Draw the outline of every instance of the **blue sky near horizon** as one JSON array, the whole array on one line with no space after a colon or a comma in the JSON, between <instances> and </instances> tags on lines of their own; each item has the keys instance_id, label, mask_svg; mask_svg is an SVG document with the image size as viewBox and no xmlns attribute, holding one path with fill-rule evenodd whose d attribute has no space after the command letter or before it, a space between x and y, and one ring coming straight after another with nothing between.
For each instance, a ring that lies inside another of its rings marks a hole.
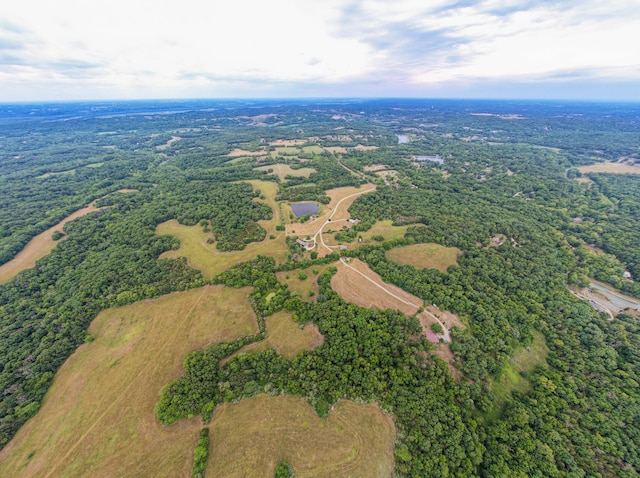
<instances>
[{"instance_id":1,"label":"blue sky near horizon","mask_svg":"<svg viewBox=\"0 0 640 478\"><path fill-rule=\"evenodd\" d=\"M640 5L637 0L539 0L393 0L271 0L267 2L255 0L214 1L184 0L178 4L143 0L96 0L89 2L78 0L24 0L0 6L0 102L102 99L259 97L432 97L613 100L640 101Z\"/></svg>"}]
</instances>

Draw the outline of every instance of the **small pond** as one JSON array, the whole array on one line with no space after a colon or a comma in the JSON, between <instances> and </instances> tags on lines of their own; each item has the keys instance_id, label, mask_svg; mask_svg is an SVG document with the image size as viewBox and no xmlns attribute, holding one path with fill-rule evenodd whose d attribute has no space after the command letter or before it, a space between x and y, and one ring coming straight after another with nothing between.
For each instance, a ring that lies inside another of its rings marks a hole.
<instances>
[{"instance_id":1,"label":"small pond","mask_svg":"<svg viewBox=\"0 0 640 478\"><path fill-rule=\"evenodd\" d=\"M307 215L316 215L319 210L319 206L314 203L301 203L297 204L291 204L291 207L295 216L299 217Z\"/></svg>"}]
</instances>

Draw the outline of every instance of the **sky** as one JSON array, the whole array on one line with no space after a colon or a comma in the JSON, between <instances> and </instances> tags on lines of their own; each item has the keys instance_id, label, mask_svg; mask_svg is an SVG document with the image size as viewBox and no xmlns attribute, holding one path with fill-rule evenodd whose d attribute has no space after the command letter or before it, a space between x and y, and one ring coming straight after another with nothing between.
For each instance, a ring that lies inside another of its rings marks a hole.
<instances>
[{"instance_id":1,"label":"sky","mask_svg":"<svg viewBox=\"0 0 640 478\"><path fill-rule=\"evenodd\" d=\"M417 0L187 0L176 2L139 0L6 0L0 6L0 98L1 102L109 99L184 98L385 97L516 98L640 101L640 1L636 0L490 0L469 1Z\"/></svg>"}]
</instances>

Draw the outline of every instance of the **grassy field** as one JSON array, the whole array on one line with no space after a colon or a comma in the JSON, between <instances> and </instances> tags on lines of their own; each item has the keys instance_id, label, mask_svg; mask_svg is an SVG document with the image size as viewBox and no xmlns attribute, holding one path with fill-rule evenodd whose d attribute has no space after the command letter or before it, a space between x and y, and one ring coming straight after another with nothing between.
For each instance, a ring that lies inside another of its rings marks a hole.
<instances>
[{"instance_id":1,"label":"grassy field","mask_svg":"<svg viewBox=\"0 0 640 478\"><path fill-rule=\"evenodd\" d=\"M225 341L257 332L255 317L246 298L251 290L208 286L104 311L94 320L88 332L96 339L80 347L59 370L38 414L23 426L15 437L0 453L0 477L57 477L174 476L190 476L194 448L202 424L200 419L184 420L167 427L161 425L155 417L154 410L161 387L183 374L182 360L187 353L219 341Z\"/></svg>"},{"instance_id":2,"label":"grassy field","mask_svg":"<svg viewBox=\"0 0 640 478\"><path fill-rule=\"evenodd\" d=\"M160 258L169 258L186 257L190 266L200 271L205 278L211 278L235 264L249 260L259 254L273 257L278 264L285 261L287 254L287 250L284 233L274 230L279 221L279 212L275 199L277 188L277 183L253 180L247 182L251 183L254 190L260 190L266 199L260 200L271 207L274 213L272 220L258 222L268 233L263 241L249 244L242 251L221 252L216 249L215 244L208 244L207 239L213 236L209 233L204 233L200 225L190 226L183 226L174 219L161 224L156 228L156 234L169 234L175 236L182 242L179 250L169 251L162 254ZM275 235L275 239L268 238L271 234Z\"/></svg>"},{"instance_id":3,"label":"grassy field","mask_svg":"<svg viewBox=\"0 0 640 478\"><path fill-rule=\"evenodd\" d=\"M302 148L302 152L309 154L316 154L318 155L323 153L324 149L321 147L317 145L313 145L311 146L306 146Z\"/></svg>"},{"instance_id":4,"label":"grassy field","mask_svg":"<svg viewBox=\"0 0 640 478\"><path fill-rule=\"evenodd\" d=\"M412 245L394 248L386 252L386 257L403 265L411 265L419 269L427 268L436 269L444 273L449 266L457 264L457 258L461 251L453 247L447 247L436 244L415 244Z\"/></svg>"},{"instance_id":5,"label":"grassy field","mask_svg":"<svg viewBox=\"0 0 640 478\"><path fill-rule=\"evenodd\" d=\"M302 330L298 323L294 322L291 317L291 313L282 311L266 318L267 339L246 346L236 353L257 352L270 348L274 348L279 354L288 359L292 359L301 352L305 350L312 350L323 343L324 339L317 327L313 324L307 324Z\"/></svg>"},{"instance_id":6,"label":"grassy field","mask_svg":"<svg viewBox=\"0 0 640 478\"><path fill-rule=\"evenodd\" d=\"M260 395L236 404L224 404L215 410L210 429L211 442L206 476L232 478L236 477L273 478L277 466L283 459L292 464L297 477L338 477L387 478L393 475L393 450L395 438L395 429L391 418L383 413L376 404L363 405L341 400L326 418L319 418L307 402L298 397L274 397Z\"/></svg>"},{"instance_id":7,"label":"grassy field","mask_svg":"<svg viewBox=\"0 0 640 478\"><path fill-rule=\"evenodd\" d=\"M272 165L265 165L254 169L260 171L264 171L273 170L274 174L278 175L281 181L285 180L286 176L301 177L307 178L312 173L316 172L316 169L310 168L292 169L290 165L284 164L274 164Z\"/></svg>"},{"instance_id":8,"label":"grassy field","mask_svg":"<svg viewBox=\"0 0 640 478\"><path fill-rule=\"evenodd\" d=\"M576 168L583 173L600 173L623 174L640 174L640 164L634 164L634 165L622 163L614 163L607 162L590 165Z\"/></svg>"},{"instance_id":9,"label":"grassy field","mask_svg":"<svg viewBox=\"0 0 640 478\"><path fill-rule=\"evenodd\" d=\"M318 293L317 275L313 274L313 270L317 270L319 275L327 269L330 265L325 265L321 266L315 266L300 270L280 272L276 274L279 281L280 282L288 285L290 291L298 293L302 300L316 300ZM298 275L302 271L308 278L301 280ZM310 292L313 292L313 296L310 296Z\"/></svg>"},{"instance_id":10,"label":"grassy field","mask_svg":"<svg viewBox=\"0 0 640 478\"><path fill-rule=\"evenodd\" d=\"M296 156L301 153L301 149L297 147L283 146L282 147L278 146L274 150L270 152L271 158L275 158L280 155L289 156Z\"/></svg>"},{"instance_id":11,"label":"grassy field","mask_svg":"<svg viewBox=\"0 0 640 478\"><path fill-rule=\"evenodd\" d=\"M333 154L343 154L347 153L347 149L345 147L337 146L330 146L328 147L324 147L325 150Z\"/></svg>"},{"instance_id":12,"label":"grassy field","mask_svg":"<svg viewBox=\"0 0 640 478\"><path fill-rule=\"evenodd\" d=\"M92 212L98 211L100 208L95 207L96 200L87 206L75 212L64 219L57 224L31 239L24 248L10 261L0 266L0 284L4 284L8 282L24 270L33 268L38 260L46 256L51 252L58 242L67 238L64 236L57 241L54 241L51 236L56 231L62 232L64 225L73 220L84 216ZM120 189L115 193L128 193L137 192L137 190L131 189Z\"/></svg>"},{"instance_id":13,"label":"grassy field","mask_svg":"<svg viewBox=\"0 0 640 478\"><path fill-rule=\"evenodd\" d=\"M506 366L503 374L500 379L490 381L491 391L495 398L495 409L486 416L491 419L496 416L502 408L513 390L521 393L525 393L530 390L531 385L528 379L521 375L532 372L539 365L545 363L549 350L545 342L544 336L540 333L536 331L534 334L534 339L531 345L526 348L521 348L516 351Z\"/></svg>"}]
</instances>

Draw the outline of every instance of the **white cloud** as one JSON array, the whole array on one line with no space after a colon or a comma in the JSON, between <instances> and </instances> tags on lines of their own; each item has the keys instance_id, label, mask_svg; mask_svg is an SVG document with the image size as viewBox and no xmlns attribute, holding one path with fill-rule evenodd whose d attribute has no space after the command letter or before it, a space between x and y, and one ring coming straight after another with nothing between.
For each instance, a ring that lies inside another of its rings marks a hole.
<instances>
[{"instance_id":1,"label":"white cloud","mask_svg":"<svg viewBox=\"0 0 640 478\"><path fill-rule=\"evenodd\" d=\"M538 2L527 0L505 0L463 1L456 6L445 0L272 0L184 1L172 4L146 0L56 0L24 0L3 5L0 26L0 101L57 95L70 97L185 96L260 95L288 95L296 92L358 92L358 85L377 85L375 90L387 95L402 94L405 86L451 85L455 82L492 81L572 81L578 78L640 80L640 51L635 46L640 28L640 11L635 0L616 0L613 6L599 0Z\"/></svg>"}]
</instances>

